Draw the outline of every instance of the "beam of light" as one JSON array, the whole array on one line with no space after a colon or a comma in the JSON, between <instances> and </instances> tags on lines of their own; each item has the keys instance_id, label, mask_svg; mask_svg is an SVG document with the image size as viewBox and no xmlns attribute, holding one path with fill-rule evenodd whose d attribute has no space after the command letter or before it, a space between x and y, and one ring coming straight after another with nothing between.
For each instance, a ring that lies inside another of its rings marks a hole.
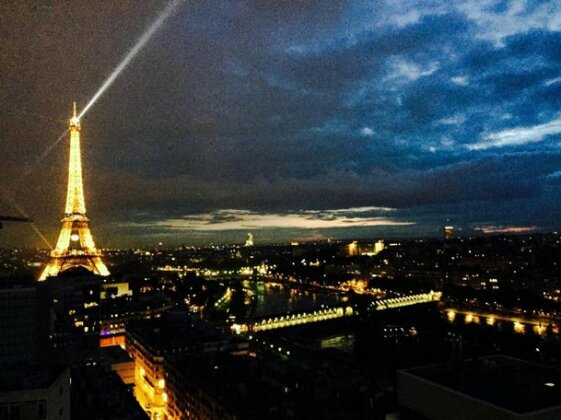
<instances>
[{"instance_id":1,"label":"beam of light","mask_svg":"<svg viewBox=\"0 0 561 420\"><path fill-rule=\"evenodd\" d=\"M125 56L120 63L109 76L80 113L78 119L82 118L100 97L111 85L120 74L138 54L149 41L157 30L158 31L165 21L174 11L179 4L186 0L172 0L160 13L157 18L148 28L129 52Z\"/></svg>"},{"instance_id":2,"label":"beam of light","mask_svg":"<svg viewBox=\"0 0 561 420\"><path fill-rule=\"evenodd\" d=\"M37 168L39 163L48 156L53 149L64 139L66 135L69 131L67 128L62 134L39 155L35 160L32 165L28 166L20 175L20 176L13 181L12 189L14 190L18 188L23 180L33 172L33 170Z\"/></svg>"},{"instance_id":3,"label":"beam of light","mask_svg":"<svg viewBox=\"0 0 561 420\"><path fill-rule=\"evenodd\" d=\"M125 56L120 63L109 76L80 113L78 119L82 118L86 113L122 72L138 54L160 28L166 20L175 10L179 4L186 0L172 0L167 5L160 13L154 22L148 28L129 52ZM30 174L37 165L50 154L50 153L65 137L69 130L67 129L36 158L34 164L14 182L14 186L18 186L22 179ZM12 205L22 216L27 217L26 213L7 193L3 188L4 197L5 196ZM31 222L32 228L46 245L52 250L53 248L46 238L35 224Z\"/></svg>"},{"instance_id":4,"label":"beam of light","mask_svg":"<svg viewBox=\"0 0 561 420\"><path fill-rule=\"evenodd\" d=\"M17 204L5 188L1 187L0 188L5 198L12 207L23 217L32 220L21 206ZM33 230L39 237L47 247L51 250L53 249L52 245L49 242L33 221L31 221L30 224Z\"/></svg>"},{"instance_id":5,"label":"beam of light","mask_svg":"<svg viewBox=\"0 0 561 420\"><path fill-rule=\"evenodd\" d=\"M43 233L42 233L34 222L31 222L31 226L34 231L40 238L47 247L48 247L52 252L53 248L52 246Z\"/></svg>"},{"instance_id":6,"label":"beam of light","mask_svg":"<svg viewBox=\"0 0 561 420\"><path fill-rule=\"evenodd\" d=\"M33 166L34 167L44 159L65 137L66 135L69 131L69 129L66 129L52 144L48 146L42 154L37 157ZM23 174L26 175L28 174Z\"/></svg>"},{"instance_id":7,"label":"beam of light","mask_svg":"<svg viewBox=\"0 0 561 420\"><path fill-rule=\"evenodd\" d=\"M125 56L120 63L102 85L90 100L78 116L79 120L90 109L99 98L110 86L119 75L128 65L148 42L154 34L163 24L168 17L172 14L179 4L186 0L172 0L160 13L157 18L148 28L129 52ZM65 137L69 130L67 128L62 134L39 155L32 166L24 173L20 177L14 184L17 186L23 178L29 175L38 164L50 154L50 153L61 141Z\"/></svg>"},{"instance_id":8,"label":"beam of light","mask_svg":"<svg viewBox=\"0 0 561 420\"><path fill-rule=\"evenodd\" d=\"M163 24L168 17L173 13L176 8L183 0L173 0L161 11L156 20L152 23L133 47L125 56L121 62L104 82L85 107L78 116L79 120L90 109L99 98L110 86L120 74L136 56L149 41L154 34ZM51 144L45 150L35 161L33 166L26 173L22 174L22 178L30 174L34 167L44 159L61 141L65 137L69 130L67 129Z\"/></svg>"}]
</instances>

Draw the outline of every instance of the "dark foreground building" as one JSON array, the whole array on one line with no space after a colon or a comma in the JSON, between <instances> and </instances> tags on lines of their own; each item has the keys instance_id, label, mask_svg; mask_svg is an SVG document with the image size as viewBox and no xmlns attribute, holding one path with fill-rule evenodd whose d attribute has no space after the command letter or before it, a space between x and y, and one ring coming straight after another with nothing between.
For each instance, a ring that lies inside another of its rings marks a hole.
<instances>
[{"instance_id":1,"label":"dark foreground building","mask_svg":"<svg viewBox=\"0 0 561 420\"><path fill-rule=\"evenodd\" d=\"M442 420L446 419L467 420L479 420L483 419L506 420L520 419L535 420L552 420L561 418L561 372L548 367L505 356L498 355L442 366L433 366L421 367L399 371L397 379L399 404L402 408L402 419L425 419Z\"/></svg>"},{"instance_id":2,"label":"dark foreground building","mask_svg":"<svg viewBox=\"0 0 561 420\"><path fill-rule=\"evenodd\" d=\"M23 365L2 368L0 372L0 420L30 420L53 419L67 420L71 418L70 407L70 394L71 382L70 369L61 367L42 367Z\"/></svg>"}]
</instances>

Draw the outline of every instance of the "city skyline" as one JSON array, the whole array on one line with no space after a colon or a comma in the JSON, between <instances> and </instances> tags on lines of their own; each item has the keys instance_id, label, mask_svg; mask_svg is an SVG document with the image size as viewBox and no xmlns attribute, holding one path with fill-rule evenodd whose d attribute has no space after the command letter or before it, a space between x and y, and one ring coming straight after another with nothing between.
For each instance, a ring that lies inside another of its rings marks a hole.
<instances>
[{"instance_id":1,"label":"city skyline","mask_svg":"<svg viewBox=\"0 0 561 420\"><path fill-rule=\"evenodd\" d=\"M561 58L556 46L561 39L557 2L393 2L374 6L366 2L229 2L182 3L130 66L84 118L86 143L84 150L85 193L100 247L128 246L161 242L169 244L243 242L247 232L254 232L256 243L283 242L299 239L440 236L443 224L452 223L459 233L528 233L561 228L557 215L561 197L560 104L561 74L556 67ZM160 2L122 2L117 5L87 5L77 0L70 5L50 4L35 7L31 2L1 5L0 22L5 32L0 61L6 66L0 78L3 88L1 130L6 164L2 165L2 212L18 213L11 201L24 209L53 243L65 196L66 141L61 142L42 161L37 160L64 130L69 104L75 97L81 109L161 10ZM2 232L2 245L32 246L41 244L26 226L12 226Z\"/></svg>"}]
</instances>

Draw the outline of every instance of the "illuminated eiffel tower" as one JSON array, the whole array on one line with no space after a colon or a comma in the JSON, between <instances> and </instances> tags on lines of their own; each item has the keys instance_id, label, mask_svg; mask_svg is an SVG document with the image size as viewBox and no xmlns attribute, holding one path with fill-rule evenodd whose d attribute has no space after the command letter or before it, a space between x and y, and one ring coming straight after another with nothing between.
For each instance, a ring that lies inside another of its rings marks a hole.
<instances>
[{"instance_id":1,"label":"illuminated eiffel tower","mask_svg":"<svg viewBox=\"0 0 561 420\"><path fill-rule=\"evenodd\" d=\"M86 215L86 211L83 187L80 145L80 122L76 110L76 103L74 103L73 116L69 121L70 141L69 174L65 212L59 237L55 249L51 251L50 258L39 279L40 282L50 276L56 276L61 272L73 267L83 267L97 275L106 276L110 274L101 257L101 252L96 249L89 227L89 220Z\"/></svg>"}]
</instances>

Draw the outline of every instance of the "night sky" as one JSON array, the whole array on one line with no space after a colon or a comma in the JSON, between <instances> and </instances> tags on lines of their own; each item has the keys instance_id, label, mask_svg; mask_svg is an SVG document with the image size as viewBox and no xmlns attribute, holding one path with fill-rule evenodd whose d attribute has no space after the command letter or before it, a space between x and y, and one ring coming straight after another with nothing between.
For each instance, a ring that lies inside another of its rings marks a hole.
<instances>
[{"instance_id":1,"label":"night sky","mask_svg":"<svg viewBox=\"0 0 561 420\"><path fill-rule=\"evenodd\" d=\"M505 232L549 231L561 228L561 1L444 0L440 1L245 0L185 1L120 77L81 120L86 199L94 239L100 247L147 245L161 241L168 245L244 241L246 232L254 232L256 244L294 239L438 236L447 219L463 234ZM17 214L13 202L25 209L53 244L56 240L64 205L69 141L60 142L41 162L37 159L65 130L73 99L82 108L166 4L159 1L7 1L0 2L0 151L1 213ZM0 233L0 246L33 246L42 244L28 226L9 224Z\"/></svg>"}]
</instances>

